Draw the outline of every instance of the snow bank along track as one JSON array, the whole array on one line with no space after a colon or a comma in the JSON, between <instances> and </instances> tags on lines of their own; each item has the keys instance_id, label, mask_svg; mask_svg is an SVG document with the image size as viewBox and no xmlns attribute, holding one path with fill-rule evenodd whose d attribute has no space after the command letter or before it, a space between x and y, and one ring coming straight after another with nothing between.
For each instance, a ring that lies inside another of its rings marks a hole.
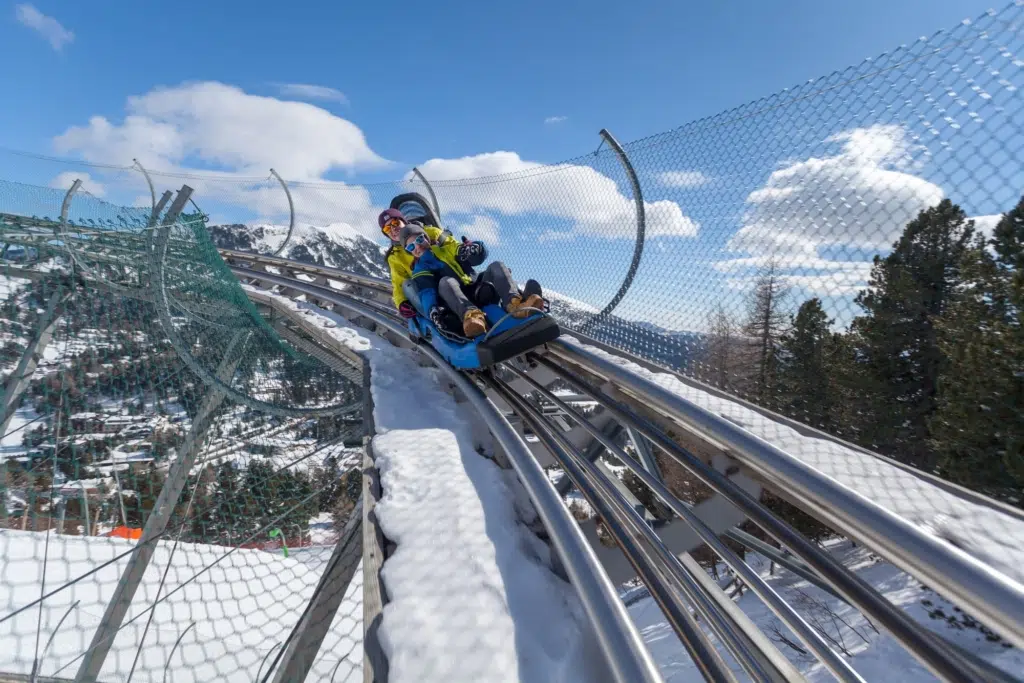
<instances>
[{"instance_id":1,"label":"snow bank along track","mask_svg":"<svg viewBox=\"0 0 1024 683\"><path fill-rule=\"evenodd\" d=\"M734 672L692 616L688 604L753 680L801 680L800 675L686 553L705 541L750 584L770 608L841 681L863 679L718 538L724 536L773 557L842 598L884 627L934 673L944 680L1014 680L919 626L871 587L771 513L759 501L762 485L926 583L1017 646L1024 645L1024 518L1020 512L738 400L571 331L542 351L472 378L449 368L429 347L414 345L387 301L391 286L385 281L284 259L221 249L222 256L251 293L299 298L339 313L403 346L416 347L437 365L479 413L505 452L537 507L568 576L576 585L618 680L657 680L632 626L626 623L608 581L640 576L708 680L734 680ZM650 453L652 445L716 494L693 506L670 494ZM607 449L639 477L675 515L651 515L596 457ZM594 523L573 523L557 496L574 484L598 513L618 547L600 544ZM586 419L545 387L558 380L595 399L600 408ZM734 528L748 517L787 550L783 553ZM556 462L568 476L551 486L540 466ZM632 458L617 445L618 432L626 432L640 457ZM539 438L531 445L520 436L525 426ZM538 395L551 410L543 410L525 395Z\"/></svg>"}]
</instances>

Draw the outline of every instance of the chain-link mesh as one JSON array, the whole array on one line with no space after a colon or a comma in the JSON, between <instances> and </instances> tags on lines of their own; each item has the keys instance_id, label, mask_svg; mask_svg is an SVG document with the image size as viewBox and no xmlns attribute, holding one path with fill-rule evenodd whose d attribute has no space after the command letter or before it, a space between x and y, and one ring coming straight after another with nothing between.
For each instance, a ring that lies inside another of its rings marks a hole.
<instances>
[{"instance_id":1,"label":"chain-link mesh","mask_svg":"<svg viewBox=\"0 0 1024 683\"><path fill-rule=\"evenodd\" d=\"M296 226L280 255L385 278L388 270L380 253L387 244L374 220L401 192L436 193L443 226L459 237L481 238L521 283L527 278L539 280L561 325L820 429L1014 502L1024 481L1016 442L1024 430L1006 397L1020 388L978 376L1017 377L1021 359L1014 274L1019 260L1022 134L1019 103L1022 6L1018 2L855 66L675 130L622 145L628 168L612 144L560 164L530 163L510 151L428 161L418 167L430 189L411 171L401 183L290 182ZM281 248L290 220L287 197L275 179L188 178L201 187L217 246L272 253ZM159 185L177 182L178 176L153 174ZM638 215L632 172L644 198ZM619 298L610 316L595 318Z\"/></svg>"},{"instance_id":2,"label":"chain-link mesh","mask_svg":"<svg viewBox=\"0 0 1024 683\"><path fill-rule=\"evenodd\" d=\"M219 258L199 213L152 217L151 208L121 208L80 190L70 196L64 222L60 221L67 191L6 183L0 185L0 241L4 246L0 351L5 389L0 464L0 672L71 678L101 650L100 681L268 680L293 660L296 650L313 654L312 674L323 680L358 680L363 663L359 515L363 426L361 369L328 364L291 345L264 320ZM120 622L109 617L111 600L146 546L155 549ZM299 621L311 607L314 620Z\"/></svg>"}]
</instances>

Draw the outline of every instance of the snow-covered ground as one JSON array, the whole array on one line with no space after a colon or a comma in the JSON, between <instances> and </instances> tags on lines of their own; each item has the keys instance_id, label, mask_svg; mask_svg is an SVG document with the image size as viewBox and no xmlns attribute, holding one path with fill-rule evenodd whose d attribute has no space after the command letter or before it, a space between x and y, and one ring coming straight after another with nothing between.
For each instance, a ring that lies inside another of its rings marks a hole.
<instances>
[{"instance_id":1,"label":"snow-covered ground","mask_svg":"<svg viewBox=\"0 0 1024 683\"><path fill-rule=\"evenodd\" d=\"M180 543L172 558L170 541L160 543L99 677L103 681L126 681L149 615L143 612L153 604L164 570L168 568L166 584L143 647L132 681L164 681L164 665L170 665L170 679L176 682L255 681L262 659L286 638L312 594L331 548L293 549L288 559L278 553L238 549L204 573L199 573L225 553L225 547ZM37 624L42 623L37 647L41 655L63 614L77 602L41 658L42 675L72 678L97 626L129 557L123 557L46 600L41 613L35 606L0 624L0 672L30 673L37 646ZM0 620L40 596L44 569L47 592L87 573L133 547L134 541L115 538L69 536L0 529ZM361 681L362 604L361 569L357 570L308 680L329 680L336 666L335 681ZM172 658L174 643L185 632ZM171 593L195 576L194 581Z\"/></svg>"},{"instance_id":2,"label":"snow-covered ground","mask_svg":"<svg viewBox=\"0 0 1024 683\"><path fill-rule=\"evenodd\" d=\"M487 437L473 427L474 416L441 388L439 369L420 367L416 352L397 349L378 337L350 326L344 318L310 305L283 300L298 310L315 310L318 323L353 350L364 355L370 361L376 434L372 445L381 474L382 498L377 513L385 535L398 546L382 567L382 580L388 596L380 631L381 643L389 662L389 681L584 681L601 680L594 667L601 660L591 648L590 631L574 590L549 569L549 550L519 520L532 512L517 494L515 479L477 451L488 449Z\"/></svg>"},{"instance_id":3,"label":"snow-covered ground","mask_svg":"<svg viewBox=\"0 0 1024 683\"><path fill-rule=\"evenodd\" d=\"M903 683L920 683L938 680L885 632L879 632L858 612L841 601L787 571L776 568L775 576L769 576L769 563L757 554L750 554L747 559L780 595L796 607L810 624L847 649L851 656L850 663L866 681L899 681ZM826 544L834 555L915 619L953 643L1018 677L1024 669L1024 652L988 640L979 629L965 626L967 618L949 603L906 574L873 556L863 547L853 548L849 542L835 540ZM668 683L696 683L704 680L653 600L649 596L630 605L629 610ZM781 642L783 637L798 645L798 641L752 592L746 592L737 603L752 620L807 677L811 683L834 681L833 675L810 655L801 653ZM735 671L743 680L743 675L736 666Z\"/></svg>"},{"instance_id":4,"label":"snow-covered ground","mask_svg":"<svg viewBox=\"0 0 1024 683\"><path fill-rule=\"evenodd\" d=\"M581 343L574 338L562 336L592 353L608 360L719 416L774 445L799 460L938 538L978 559L1018 584L1024 584L1024 520L983 505L960 498L911 473L885 461L854 450L829 440L802 435L788 426L775 422L753 410L731 401L717 397L685 383L669 373L654 373L627 360Z\"/></svg>"}]
</instances>

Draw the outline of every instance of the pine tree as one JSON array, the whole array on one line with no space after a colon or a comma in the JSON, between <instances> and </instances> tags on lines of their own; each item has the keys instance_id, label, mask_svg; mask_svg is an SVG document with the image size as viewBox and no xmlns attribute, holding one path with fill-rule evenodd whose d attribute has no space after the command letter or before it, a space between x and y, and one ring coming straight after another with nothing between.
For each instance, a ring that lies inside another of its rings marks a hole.
<instances>
[{"instance_id":1,"label":"pine tree","mask_svg":"<svg viewBox=\"0 0 1024 683\"><path fill-rule=\"evenodd\" d=\"M758 275L748 303L748 318L743 332L750 338L753 351L753 365L755 374L753 378L753 394L757 402L766 407L773 406L780 340L787 328L788 318L785 309L791 289L783 276L778 273L774 261L767 264Z\"/></svg>"},{"instance_id":2,"label":"pine tree","mask_svg":"<svg viewBox=\"0 0 1024 683\"><path fill-rule=\"evenodd\" d=\"M824 312L820 299L813 298L803 302L791 323L791 329L781 337L778 373L778 403L780 410L815 427L827 429L832 428L836 403L836 366L840 345L839 336L830 330L832 322Z\"/></svg>"},{"instance_id":3,"label":"pine tree","mask_svg":"<svg viewBox=\"0 0 1024 683\"><path fill-rule=\"evenodd\" d=\"M868 288L859 294L856 301L866 313L852 322L861 442L865 445L891 455L900 460L929 470L934 467L935 458L928 440L928 420L935 411L938 378L946 366L946 360L938 345L936 323L951 301L961 281L960 265L974 235L973 225L959 207L945 198L937 205L922 211L910 222L888 256L875 257Z\"/></svg>"},{"instance_id":4,"label":"pine tree","mask_svg":"<svg viewBox=\"0 0 1024 683\"><path fill-rule=\"evenodd\" d=\"M950 360L939 382L937 409L930 422L932 444L937 454L940 473L951 480L1000 498L1024 505L1024 403L1024 328L1020 319L1024 306L1024 201L1023 197L1015 208L1002 217L990 241L979 239L963 260L964 285L939 325L939 346Z\"/></svg>"}]
</instances>

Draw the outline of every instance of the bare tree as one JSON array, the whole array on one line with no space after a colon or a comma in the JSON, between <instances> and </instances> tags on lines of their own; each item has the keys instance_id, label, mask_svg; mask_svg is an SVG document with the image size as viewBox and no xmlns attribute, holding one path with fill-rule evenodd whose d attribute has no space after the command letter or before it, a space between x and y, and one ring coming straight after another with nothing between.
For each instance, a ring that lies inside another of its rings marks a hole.
<instances>
[{"instance_id":1,"label":"bare tree","mask_svg":"<svg viewBox=\"0 0 1024 683\"><path fill-rule=\"evenodd\" d=\"M754 353L754 394L759 403L768 406L775 382L775 377L781 339L789 325L789 317L786 309L791 289L784 276L780 275L775 260L770 260L759 272L748 300L748 314L744 332L752 341Z\"/></svg>"},{"instance_id":2,"label":"bare tree","mask_svg":"<svg viewBox=\"0 0 1024 683\"><path fill-rule=\"evenodd\" d=\"M704 363L704 379L721 388L729 390L735 389L740 368L743 362L742 355L743 342L739 325L720 302L717 307L710 315L708 321L708 340Z\"/></svg>"}]
</instances>

